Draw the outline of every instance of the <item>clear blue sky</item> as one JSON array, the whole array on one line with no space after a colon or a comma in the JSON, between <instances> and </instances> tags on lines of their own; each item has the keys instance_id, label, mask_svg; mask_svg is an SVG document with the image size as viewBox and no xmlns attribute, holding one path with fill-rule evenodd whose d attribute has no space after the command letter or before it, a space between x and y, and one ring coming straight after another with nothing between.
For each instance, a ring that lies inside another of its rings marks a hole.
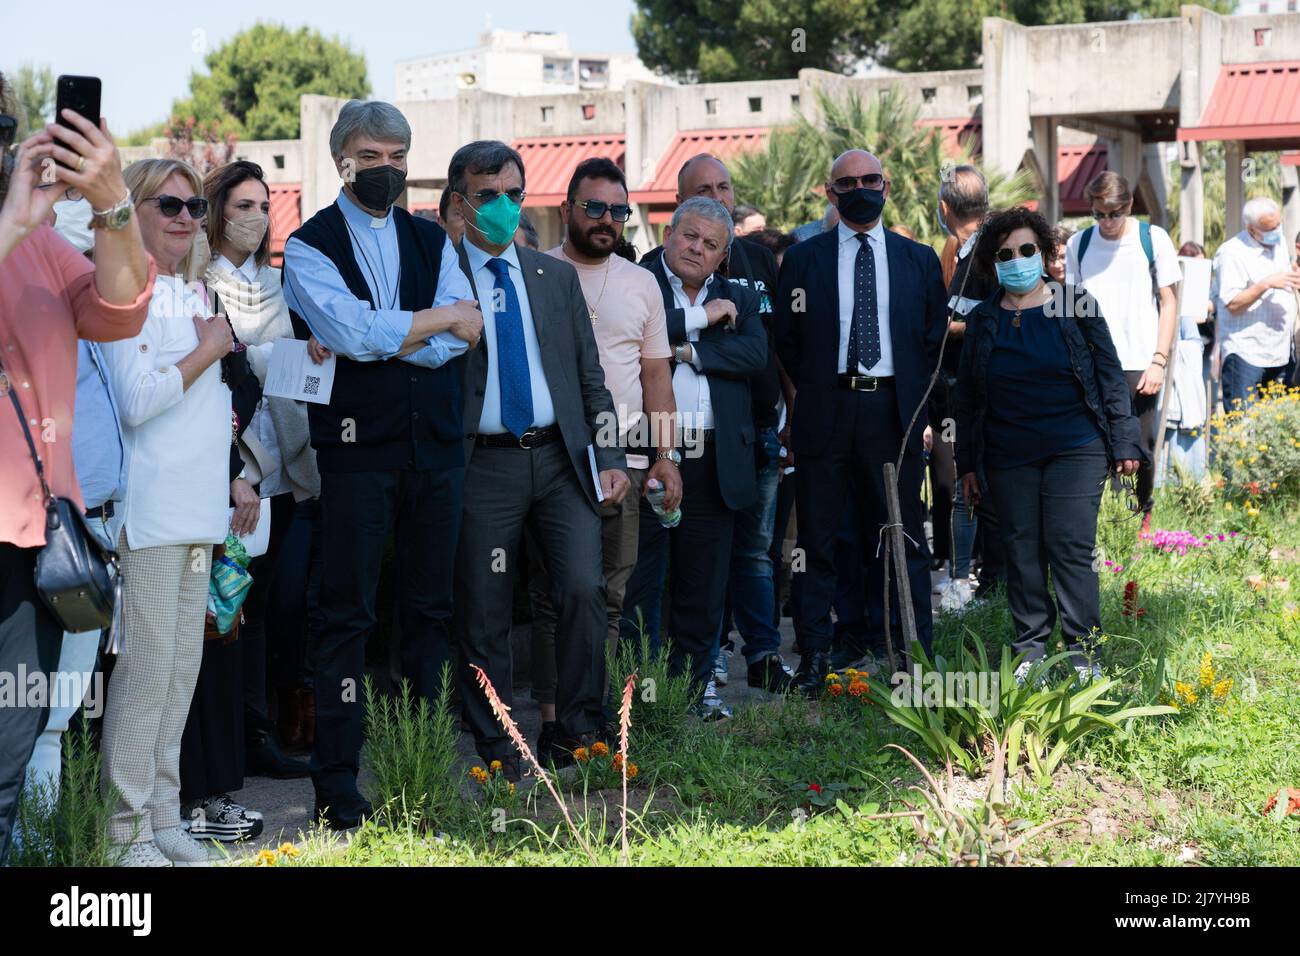
<instances>
[{"instance_id":1,"label":"clear blue sky","mask_svg":"<svg viewBox=\"0 0 1300 956\"><path fill-rule=\"evenodd\" d=\"M187 94L190 71L206 72L202 54L193 51L195 33L202 30L210 49L258 21L282 23L293 28L305 25L343 40L365 56L374 97L391 98L394 91L394 63L402 58L474 47L488 17L495 28L567 31L575 51L634 51L630 30L633 0L491 0L469 3L440 0L278 0L272 3L180 3L157 0L65 0L43 7L40 0L4 0L0 7L0 71L10 72L25 62L50 66L55 73L99 75L104 83L102 111L116 134L123 134L166 118L172 100Z\"/></svg>"}]
</instances>

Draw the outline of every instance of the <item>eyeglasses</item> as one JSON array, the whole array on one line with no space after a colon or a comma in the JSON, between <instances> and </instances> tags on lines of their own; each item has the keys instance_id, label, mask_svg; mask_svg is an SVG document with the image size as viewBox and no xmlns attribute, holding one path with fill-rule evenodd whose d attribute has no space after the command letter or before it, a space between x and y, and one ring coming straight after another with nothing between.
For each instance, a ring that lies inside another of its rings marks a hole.
<instances>
[{"instance_id":1,"label":"eyeglasses","mask_svg":"<svg viewBox=\"0 0 1300 956\"><path fill-rule=\"evenodd\" d=\"M13 142L15 138L17 126L17 121L15 117L3 114L0 114L0 149L7 149Z\"/></svg>"},{"instance_id":2,"label":"eyeglasses","mask_svg":"<svg viewBox=\"0 0 1300 956\"><path fill-rule=\"evenodd\" d=\"M1030 258L1038 252L1039 248L1036 244L1030 243L1026 243L1014 248L1001 248L997 251L996 256L997 260L1003 262L1009 262L1016 257L1018 251L1020 258Z\"/></svg>"},{"instance_id":3,"label":"eyeglasses","mask_svg":"<svg viewBox=\"0 0 1300 956\"><path fill-rule=\"evenodd\" d=\"M208 199L201 197L192 197L186 201L177 197L168 195L147 198L146 202L157 202L160 213L165 217L174 218L180 214L182 207L188 211L191 219L198 220L204 218L208 211Z\"/></svg>"},{"instance_id":4,"label":"eyeglasses","mask_svg":"<svg viewBox=\"0 0 1300 956\"><path fill-rule=\"evenodd\" d=\"M1121 220L1127 217L1128 213L1124 210L1118 210L1110 212L1101 212L1096 210L1092 210L1092 214L1095 219L1099 221L1112 220Z\"/></svg>"},{"instance_id":5,"label":"eyeglasses","mask_svg":"<svg viewBox=\"0 0 1300 956\"><path fill-rule=\"evenodd\" d=\"M832 184L837 192L847 192L858 187L859 182L864 189L877 190L882 189L886 181L882 173L873 173L860 176L846 176L835 179Z\"/></svg>"},{"instance_id":6,"label":"eyeglasses","mask_svg":"<svg viewBox=\"0 0 1300 956\"><path fill-rule=\"evenodd\" d=\"M631 206L627 204L611 204L601 201L593 200L577 201L575 205L584 209L588 218L599 221L608 210L613 222L627 222L630 218L632 211Z\"/></svg>"},{"instance_id":7,"label":"eyeglasses","mask_svg":"<svg viewBox=\"0 0 1300 956\"><path fill-rule=\"evenodd\" d=\"M501 194L499 191L489 188L485 188L474 193L474 198L479 205L493 201ZM511 201L517 204L521 204L527 194L524 189L517 187L506 191L505 195L509 197Z\"/></svg>"}]
</instances>

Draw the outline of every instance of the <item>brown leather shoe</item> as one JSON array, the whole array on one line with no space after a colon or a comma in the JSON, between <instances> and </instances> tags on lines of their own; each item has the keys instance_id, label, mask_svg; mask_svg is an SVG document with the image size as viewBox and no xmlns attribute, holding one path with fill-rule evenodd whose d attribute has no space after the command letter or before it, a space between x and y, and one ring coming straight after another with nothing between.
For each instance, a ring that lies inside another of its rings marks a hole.
<instances>
[{"instance_id":1,"label":"brown leather shoe","mask_svg":"<svg viewBox=\"0 0 1300 956\"><path fill-rule=\"evenodd\" d=\"M278 719L277 723L281 746L288 751L301 752L304 748L302 724L302 706L301 687L287 687L280 690L277 695L278 705Z\"/></svg>"},{"instance_id":2,"label":"brown leather shoe","mask_svg":"<svg viewBox=\"0 0 1300 956\"><path fill-rule=\"evenodd\" d=\"M301 688L299 691L300 711L301 718L300 722L302 742L304 748L311 751L314 747L316 724L316 702L313 688Z\"/></svg>"}]
</instances>

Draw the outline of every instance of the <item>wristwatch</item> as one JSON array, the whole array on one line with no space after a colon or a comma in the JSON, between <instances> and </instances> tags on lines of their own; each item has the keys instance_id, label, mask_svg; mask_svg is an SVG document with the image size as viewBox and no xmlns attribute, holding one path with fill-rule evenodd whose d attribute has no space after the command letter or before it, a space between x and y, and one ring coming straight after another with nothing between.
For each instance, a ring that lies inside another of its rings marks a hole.
<instances>
[{"instance_id":1,"label":"wristwatch","mask_svg":"<svg viewBox=\"0 0 1300 956\"><path fill-rule=\"evenodd\" d=\"M685 352L691 345L687 342L680 343L673 348L673 358L679 363L686 363Z\"/></svg>"},{"instance_id":2,"label":"wristwatch","mask_svg":"<svg viewBox=\"0 0 1300 956\"><path fill-rule=\"evenodd\" d=\"M656 461L665 460L669 461L676 466L680 467L682 457L679 451L675 449L657 451Z\"/></svg>"},{"instance_id":3,"label":"wristwatch","mask_svg":"<svg viewBox=\"0 0 1300 956\"><path fill-rule=\"evenodd\" d=\"M130 220L133 209L133 199L128 189L126 196L116 204L105 210L92 210L91 227L95 229L105 229L109 231L116 231L124 228Z\"/></svg>"}]
</instances>

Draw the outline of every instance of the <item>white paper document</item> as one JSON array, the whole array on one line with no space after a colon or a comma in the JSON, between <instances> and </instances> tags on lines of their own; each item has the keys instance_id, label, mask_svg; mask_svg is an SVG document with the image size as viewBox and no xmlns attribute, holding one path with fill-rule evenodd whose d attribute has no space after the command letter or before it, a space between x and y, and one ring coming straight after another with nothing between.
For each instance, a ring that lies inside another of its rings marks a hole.
<instances>
[{"instance_id":1,"label":"white paper document","mask_svg":"<svg viewBox=\"0 0 1300 956\"><path fill-rule=\"evenodd\" d=\"M1190 317L1201 323L1205 318L1205 307L1210 298L1212 271L1212 260L1204 258L1178 257L1183 270L1183 279L1180 297L1180 317Z\"/></svg>"},{"instance_id":2,"label":"white paper document","mask_svg":"<svg viewBox=\"0 0 1300 956\"><path fill-rule=\"evenodd\" d=\"M276 339L269 361L266 380L263 390L265 395L321 404L329 404L335 374L336 358L332 355L318 366L307 354L307 341L287 338Z\"/></svg>"},{"instance_id":3,"label":"white paper document","mask_svg":"<svg viewBox=\"0 0 1300 956\"><path fill-rule=\"evenodd\" d=\"M604 497L595 455L595 447L592 443L587 449L593 482L595 489L595 493L598 502L604 502Z\"/></svg>"},{"instance_id":4,"label":"white paper document","mask_svg":"<svg viewBox=\"0 0 1300 956\"><path fill-rule=\"evenodd\" d=\"M250 558L261 556L267 552L269 544L271 517L270 512L270 498L261 498L259 517L254 533L239 538ZM230 507L228 511L228 521L233 520L234 508Z\"/></svg>"}]
</instances>

